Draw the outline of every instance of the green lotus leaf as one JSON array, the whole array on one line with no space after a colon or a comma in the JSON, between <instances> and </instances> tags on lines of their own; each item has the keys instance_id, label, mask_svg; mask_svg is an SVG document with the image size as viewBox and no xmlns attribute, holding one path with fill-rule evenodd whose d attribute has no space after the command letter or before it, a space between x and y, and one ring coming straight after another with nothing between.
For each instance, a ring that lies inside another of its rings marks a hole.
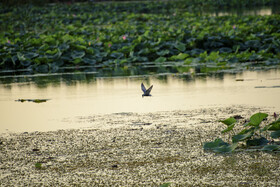
<instances>
[{"instance_id":1,"label":"green lotus leaf","mask_svg":"<svg viewBox=\"0 0 280 187\"><path fill-rule=\"evenodd\" d=\"M268 130L272 131L276 131L280 130L280 117L278 120L271 123L267 126L268 128Z\"/></svg>"},{"instance_id":2,"label":"green lotus leaf","mask_svg":"<svg viewBox=\"0 0 280 187\"><path fill-rule=\"evenodd\" d=\"M280 145L268 145L264 146L261 150L262 151L275 151L280 150Z\"/></svg>"},{"instance_id":3,"label":"green lotus leaf","mask_svg":"<svg viewBox=\"0 0 280 187\"><path fill-rule=\"evenodd\" d=\"M41 65L40 65L35 68L36 71L42 73L48 73L49 69L49 66L45 64Z\"/></svg>"},{"instance_id":4,"label":"green lotus leaf","mask_svg":"<svg viewBox=\"0 0 280 187\"><path fill-rule=\"evenodd\" d=\"M24 60L26 61L20 61L20 64L25 67L30 66L32 62L28 60Z\"/></svg>"},{"instance_id":5,"label":"green lotus leaf","mask_svg":"<svg viewBox=\"0 0 280 187\"><path fill-rule=\"evenodd\" d=\"M19 61L26 61L26 59L24 55L25 54L23 54L19 52L17 54L17 59L18 57Z\"/></svg>"},{"instance_id":6,"label":"green lotus leaf","mask_svg":"<svg viewBox=\"0 0 280 187\"><path fill-rule=\"evenodd\" d=\"M229 125L226 129L221 132L224 133L225 133L230 131L234 128L235 124L231 124L233 125Z\"/></svg>"},{"instance_id":7,"label":"green lotus leaf","mask_svg":"<svg viewBox=\"0 0 280 187\"><path fill-rule=\"evenodd\" d=\"M168 55L170 52L169 50L164 50L156 52L157 55L162 56Z\"/></svg>"},{"instance_id":8,"label":"green lotus leaf","mask_svg":"<svg viewBox=\"0 0 280 187\"><path fill-rule=\"evenodd\" d=\"M84 58L81 60L87 64L92 64L90 65L96 64L96 60L94 59L88 58Z\"/></svg>"},{"instance_id":9,"label":"green lotus leaf","mask_svg":"<svg viewBox=\"0 0 280 187\"><path fill-rule=\"evenodd\" d=\"M237 122L235 118L231 117L230 118L223 120L218 121L221 122L228 126L229 126Z\"/></svg>"},{"instance_id":10,"label":"green lotus leaf","mask_svg":"<svg viewBox=\"0 0 280 187\"><path fill-rule=\"evenodd\" d=\"M83 51L73 51L71 55L71 56L75 61L75 59L79 59L83 57L84 55L85 57L85 52Z\"/></svg>"},{"instance_id":11,"label":"green lotus leaf","mask_svg":"<svg viewBox=\"0 0 280 187\"><path fill-rule=\"evenodd\" d=\"M280 130L272 132L271 131L271 135L270 136L274 139L279 138L280 136Z\"/></svg>"},{"instance_id":12,"label":"green lotus leaf","mask_svg":"<svg viewBox=\"0 0 280 187\"><path fill-rule=\"evenodd\" d=\"M77 58L72 61L71 62L75 64L79 64L82 60L81 58Z\"/></svg>"},{"instance_id":13,"label":"green lotus leaf","mask_svg":"<svg viewBox=\"0 0 280 187\"><path fill-rule=\"evenodd\" d=\"M205 52L203 51L205 50L194 48L196 49L192 49L190 53L192 56L198 55Z\"/></svg>"},{"instance_id":14,"label":"green lotus leaf","mask_svg":"<svg viewBox=\"0 0 280 187\"><path fill-rule=\"evenodd\" d=\"M260 125L260 123L269 115L265 113L257 113L253 115L250 117L250 124L251 126L255 126L255 127Z\"/></svg>"},{"instance_id":15,"label":"green lotus leaf","mask_svg":"<svg viewBox=\"0 0 280 187\"><path fill-rule=\"evenodd\" d=\"M250 41L246 41L245 44L247 47L258 48L259 48L261 44L259 40L248 40Z\"/></svg>"},{"instance_id":16,"label":"green lotus leaf","mask_svg":"<svg viewBox=\"0 0 280 187\"><path fill-rule=\"evenodd\" d=\"M39 56L39 54L31 52L26 53L24 54L25 58L30 59L32 59L38 56Z\"/></svg>"},{"instance_id":17,"label":"green lotus leaf","mask_svg":"<svg viewBox=\"0 0 280 187\"><path fill-rule=\"evenodd\" d=\"M211 142L205 142L203 146L204 150L212 150L218 147L224 146L228 146L229 144L223 141L222 139L218 138L213 141Z\"/></svg>"},{"instance_id":18,"label":"green lotus leaf","mask_svg":"<svg viewBox=\"0 0 280 187\"><path fill-rule=\"evenodd\" d=\"M169 58L172 60L185 60L188 56L189 58L189 54L184 53L180 53L177 55L175 55Z\"/></svg>"},{"instance_id":19,"label":"green lotus leaf","mask_svg":"<svg viewBox=\"0 0 280 187\"><path fill-rule=\"evenodd\" d=\"M246 143L247 146L261 146L265 145L269 142L266 138L262 137L260 138L256 138L251 140L247 140Z\"/></svg>"},{"instance_id":20,"label":"green lotus leaf","mask_svg":"<svg viewBox=\"0 0 280 187\"><path fill-rule=\"evenodd\" d=\"M70 46L66 43L64 43L60 45L59 48L61 51L65 51L69 49Z\"/></svg>"},{"instance_id":21,"label":"green lotus leaf","mask_svg":"<svg viewBox=\"0 0 280 187\"><path fill-rule=\"evenodd\" d=\"M116 59L119 59L123 57L124 55L124 54L119 52L115 52L110 55L110 56Z\"/></svg>"},{"instance_id":22,"label":"green lotus leaf","mask_svg":"<svg viewBox=\"0 0 280 187\"><path fill-rule=\"evenodd\" d=\"M162 184L158 187L167 187L171 185L171 183L165 183L163 184Z\"/></svg>"},{"instance_id":23,"label":"green lotus leaf","mask_svg":"<svg viewBox=\"0 0 280 187\"><path fill-rule=\"evenodd\" d=\"M166 62L167 59L164 57L160 57L156 59L155 62L161 62L159 63Z\"/></svg>"},{"instance_id":24,"label":"green lotus leaf","mask_svg":"<svg viewBox=\"0 0 280 187\"><path fill-rule=\"evenodd\" d=\"M223 47L219 49L219 52L222 53L231 53L232 51L232 49L227 47Z\"/></svg>"},{"instance_id":25,"label":"green lotus leaf","mask_svg":"<svg viewBox=\"0 0 280 187\"><path fill-rule=\"evenodd\" d=\"M243 134L238 134L233 136L232 138L232 142L234 143L245 140L253 136L254 132L255 131L248 131L247 133Z\"/></svg>"},{"instance_id":26,"label":"green lotus leaf","mask_svg":"<svg viewBox=\"0 0 280 187\"><path fill-rule=\"evenodd\" d=\"M186 49L186 45L184 43L178 42L174 44L174 47L178 49L179 51L184 52Z\"/></svg>"},{"instance_id":27,"label":"green lotus leaf","mask_svg":"<svg viewBox=\"0 0 280 187\"><path fill-rule=\"evenodd\" d=\"M217 153L230 153L234 151L238 145L239 144L235 143L231 145L223 145L219 147L214 148L213 151Z\"/></svg>"}]
</instances>

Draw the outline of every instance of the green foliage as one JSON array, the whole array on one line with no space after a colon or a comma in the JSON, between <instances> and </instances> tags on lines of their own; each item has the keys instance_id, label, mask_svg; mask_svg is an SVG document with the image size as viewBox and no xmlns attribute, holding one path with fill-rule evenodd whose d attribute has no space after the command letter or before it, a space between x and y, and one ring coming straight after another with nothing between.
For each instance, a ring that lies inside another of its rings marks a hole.
<instances>
[{"instance_id":1,"label":"green foliage","mask_svg":"<svg viewBox=\"0 0 280 187\"><path fill-rule=\"evenodd\" d=\"M171 183L165 183L163 184L162 184L158 187L167 187L171 185Z\"/></svg>"},{"instance_id":2,"label":"green foliage","mask_svg":"<svg viewBox=\"0 0 280 187\"><path fill-rule=\"evenodd\" d=\"M268 130L272 131L276 131L280 130L280 117L279 119L272 123L268 126Z\"/></svg>"},{"instance_id":3,"label":"green foliage","mask_svg":"<svg viewBox=\"0 0 280 187\"><path fill-rule=\"evenodd\" d=\"M249 121L242 124L239 123L240 131L237 133L233 134L231 139L231 143L224 142L222 139L218 138L211 142L205 142L203 146L204 150L209 150L213 151L217 153L225 153L232 152L241 144L245 143L246 147L256 146L260 148L256 150L267 151L276 151L280 150L280 145L273 144L274 141L269 141L266 137L262 136L263 133L267 133L267 131L273 131L270 135L270 139L276 139L280 137L280 128L279 130L280 119L277 120L271 123L267 124L262 128L261 127L262 122L269 116L265 113L256 113L251 116ZM231 117L224 120L219 120L228 127L221 133L229 133L233 130L234 126L238 125L236 118Z\"/></svg>"},{"instance_id":4,"label":"green foliage","mask_svg":"<svg viewBox=\"0 0 280 187\"><path fill-rule=\"evenodd\" d=\"M1 13L0 18L0 69L20 69L25 68L47 72L56 70L60 66L91 65L102 67L127 66L135 63L152 62L160 64L167 61L180 61L191 65L204 64L200 72L204 73L231 68L235 63L252 62L261 62L265 65L279 64L279 50L280 42L278 30L280 30L279 15L267 16L217 17L203 16L184 11L198 4L220 6L228 5L233 6L232 1L206 1L177 1L126 3L116 3L100 4L92 3L58 4L54 6L47 4L40 7L27 5L10 8L4 6L0 6Z\"/></svg>"},{"instance_id":5,"label":"green foliage","mask_svg":"<svg viewBox=\"0 0 280 187\"><path fill-rule=\"evenodd\" d=\"M231 117L225 120L221 120L219 121L225 124L225 125L230 126L237 122L235 118Z\"/></svg>"},{"instance_id":6,"label":"green foliage","mask_svg":"<svg viewBox=\"0 0 280 187\"><path fill-rule=\"evenodd\" d=\"M226 146L230 145L222 140L223 139L218 138L216 139L212 142L205 142L203 147L204 147L205 150L213 150L217 147Z\"/></svg>"},{"instance_id":7,"label":"green foliage","mask_svg":"<svg viewBox=\"0 0 280 187\"><path fill-rule=\"evenodd\" d=\"M38 169L42 169L42 164L38 162L36 163L35 164L35 168Z\"/></svg>"},{"instance_id":8,"label":"green foliage","mask_svg":"<svg viewBox=\"0 0 280 187\"><path fill-rule=\"evenodd\" d=\"M271 135L270 136L274 139L279 138L280 136L280 130L275 131L271 132Z\"/></svg>"},{"instance_id":9,"label":"green foliage","mask_svg":"<svg viewBox=\"0 0 280 187\"><path fill-rule=\"evenodd\" d=\"M266 118L267 118L268 114L264 113L257 113L251 116L249 125L256 127L258 127L262 121Z\"/></svg>"},{"instance_id":10,"label":"green foliage","mask_svg":"<svg viewBox=\"0 0 280 187\"><path fill-rule=\"evenodd\" d=\"M280 150L280 145L267 145L265 146L260 150L265 151L276 151Z\"/></svg>"}]
</instances>

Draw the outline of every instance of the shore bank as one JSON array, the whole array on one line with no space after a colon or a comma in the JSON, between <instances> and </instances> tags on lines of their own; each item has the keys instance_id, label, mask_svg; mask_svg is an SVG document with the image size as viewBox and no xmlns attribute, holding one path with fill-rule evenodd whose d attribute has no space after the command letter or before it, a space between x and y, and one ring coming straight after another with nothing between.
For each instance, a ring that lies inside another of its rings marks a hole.
<instances>
[{"instance_id":1,"label":"shore bank","mask_svg":"<svg viewBox=\"0 0 280 187\"><path fill-rule=\"evenodd\" d=\"M246 119L256 112L268 112L263 109L253 107L235 106L231 108L213 108L184 111L159 112L142 114L132 113L120 113L107 115L91 116L80 119L80 123L85 120L93 122L90 128L62 130L46 132L4 133L0 135L0 186L159 186L164 183L170 182L172 186L279 186L280 154L261 152L250 152L244 151L231 154L217 154L210 152L205 152L202 147L203 142L213 140L221 135L221 131L225 127L217 121L235 115L240 115ZM105 122L107 128L101 128Z\"/></svg>"}]
</instances>

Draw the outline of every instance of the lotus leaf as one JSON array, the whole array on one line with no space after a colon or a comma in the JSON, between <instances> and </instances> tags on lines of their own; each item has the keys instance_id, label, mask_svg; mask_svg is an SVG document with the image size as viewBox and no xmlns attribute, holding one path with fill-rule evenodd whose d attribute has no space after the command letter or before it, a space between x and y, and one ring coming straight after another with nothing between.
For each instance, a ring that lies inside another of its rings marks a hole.
<instances>
[{"instance_id":1,"label":"lotus leaf","mask_svg":"<svg viewBox=\"0 0 280 187\"><path fill-rule=\"evenodd\" d=\"M225 133L230 131L234 128L235 124L231 124L233 125L230 125L226 128L228 129L223 130L222 133Z\"/></svg>"},{"instance_id":2,"label":"lotus leaf","mask_svg":"<svg viewBox=\"0 0 280 187\"><path fill-rule=\"evenodd\" d=\"M250 117L250 123L248 123L252 126L256 126L255 127L259 126L262 121L269 115L265 113L257 113L253 115Z\"/></svg>"},{"instance_id":3,"label":"lotus leaf","mask_svg":"<svg viewBox=\"0 0 280 187\"><path fill-rule=\"evenodd\" d=\"M221 122L228 126L230 126L237 122L235 118L231 117L232 118L229 118L225 120L221 120L218 122Z\"/></svg>"},{"instance_id":4,"label":"lotus leaf","mask_svg":"<svg viewBox=\"0 0 280 187\"><path fill-rule=\"evenodd\" d=\"M217 139L216 139L212 142L208 142L204 143L203 149L204 148L206 150L213 150L218 147L225 146L229 146L229 144L223 141L223 140L219 138Z\"/></svg>"},{"instance_id":5,"label":"lotus leaf","mask_svg":"<svg viewBox=\"0 0 280 187\"><path fill-rule=\"evenodd\" d=\"M81 57L85 56L85 52L83 51L73 51L71 55L71 56L74 60L76 59L83 58Z\"/></svg>"},{"instance_id":6,"label":"lotus leaf","mask_svg":"<svg viewBox=\"0 0 280 187\"><path fill-rule=\"evenodd\" d=\"M262 137L260 138L253 139L251 140L247 140L246 143L247 146L260 146L267 145L268 141L269 142L266 138Z\"/></svg>"},{"instance_id":7,"label":"lotus leaf","mask_svg":"<svg viewBox=\"0 0 280 187\"><path fill-rule=\"evenodd\" d=\"M167 59L164 57L160 57L156 59L155 62L162 62L160 63L165 62L166 62Z\"/></svg>"},{"instance_id":8,"label":"lotus leaf","mask_svg":"<svg viewBox=\"0 0 280 187\"><path fill-rule=\"evenodd\" d=\"M157 63L169 61L184 61L189 64L203 63L212 65L216 62L221 68L203 69L205 73L227 68L227 63L249 62L247 61L258 62L265 61L265 65L279 65L280 46L279 33L280 28L279 15L267 16L215 16L203 15L190 12L196 4L184 1L163 2L115 3L106 4L86 3L54 6L44 5L39 7L33 6L28 6L11 8L0 6L0 12L9 12L9 16L2 16L0 24L1 31L0 44L0 69L16 69L32 67L35 69L38 65L51 64L57 61L63 61L63 66L74 66L79 63L81 65L89 64L93 65L114 67L116 63L120 65L124 65L135 62L144 62L151 61ZM220 5L226 3L221 1L211 2L216 5ZM208 5L209 1L204 1L202 5ZM229 4L238 4L236 0ZM275 59L272 63L269 59Z\"/></svg>"},{"instance_id":9,"label":"lotus leaf","mask_svg":"<svg viewBox=\"0 0 280 187\"><path fill-rule=\"evenodd\" d=\"M213 151L217 153L230 153L234 151L238 145L239 144L235 143L231 145L223 145L219 147L214 148Z\"/></svg>"},{"instance_id":10,"label":"lotus leaf","mask_svg":"<svg viewBox=\"0 0 280 187\"><path fill-rule=\"evenodd\" d=\"M253 136L254 132L252 131L248 131L247 133L243 134L238 134L233 136L232 138L232 142L234 143L245 140Z\"/></svg>"},{"instance_id":11,"label":"lotus leaf","mask_svg":"<svg viewBox=\"0 0 280 187\"><path fill-rule=\"evenodd\" d=\"M267 145L265 146L260 150L265 151L276 151L280 149L280 145Z\"/></svg>"},{"instance_id":12,"label":"lotus leaf","mask_svg":"<svg viewBox=\"0 0 280 187\"><path fill-rule=\"evenodd\" d=\"M271 135L270 136L275 139L280 137L280 130L272 132L271 131Z\"/></svg>"},{"instance_id":13,"label":"lotus leaf","mask_svg":"<svg viewBox=\"0 0 280 187\"><path fill-rule=\"evenodd\" d=\"M182 52L184 52L186 49L186 47L184 43L178 42L174 44L174 47L181 51Z\"/></svg>"},{"instance_id":14,"label":"lotus leaf","mask_svg":"<svg viewBox=\"0 0 280 187\"><path fill-rule=\"evenodd\" d=\"M280 117L278 120L270 124L269 123L268 130L272 131L276 131L280 130Z\"/></svg>"},{"instance_id":15,"label":"lotus leaf","mask_svg":"<svg viewBox=\"0 0 280 187\"><path fill-rule=\"evenodd\" d=\"M25 67L30 66L31 65L31 61L27 60L25 61L20 61L20 64Z\"/></svg>"}]
</instances>

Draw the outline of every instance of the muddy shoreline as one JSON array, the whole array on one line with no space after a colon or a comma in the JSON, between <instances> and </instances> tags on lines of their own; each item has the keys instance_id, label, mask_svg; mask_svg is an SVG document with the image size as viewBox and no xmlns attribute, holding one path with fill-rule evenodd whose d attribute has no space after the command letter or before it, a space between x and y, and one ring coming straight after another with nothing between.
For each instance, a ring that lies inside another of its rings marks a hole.
<instances>
[{"instance_id":1,"label":"muddy shoreline","mask_svg":"<svg viewBox=\"0 0 280 187\"><path fill-rule=\"evenodd\" d=\"M269 112L269 109L262 109L254 107L235 106L230 108L213 108L182 111L159 112L142 114L132 113L122 113L84 117L79 119L80 122L90 121L92 126L88 128L63 130L44 132L33 132L0 134L0 186L158 186L169 181L172 186L279 186L280 158L279 154L260 152L238 152L231 154L217 154L203 151L202 142L210 141L221 135L220 131L225 127L217 121L234 115L240 115L248 119L254 112ZM106 128L101 127L106 123Z\"/></svg>"}]
</instances>

